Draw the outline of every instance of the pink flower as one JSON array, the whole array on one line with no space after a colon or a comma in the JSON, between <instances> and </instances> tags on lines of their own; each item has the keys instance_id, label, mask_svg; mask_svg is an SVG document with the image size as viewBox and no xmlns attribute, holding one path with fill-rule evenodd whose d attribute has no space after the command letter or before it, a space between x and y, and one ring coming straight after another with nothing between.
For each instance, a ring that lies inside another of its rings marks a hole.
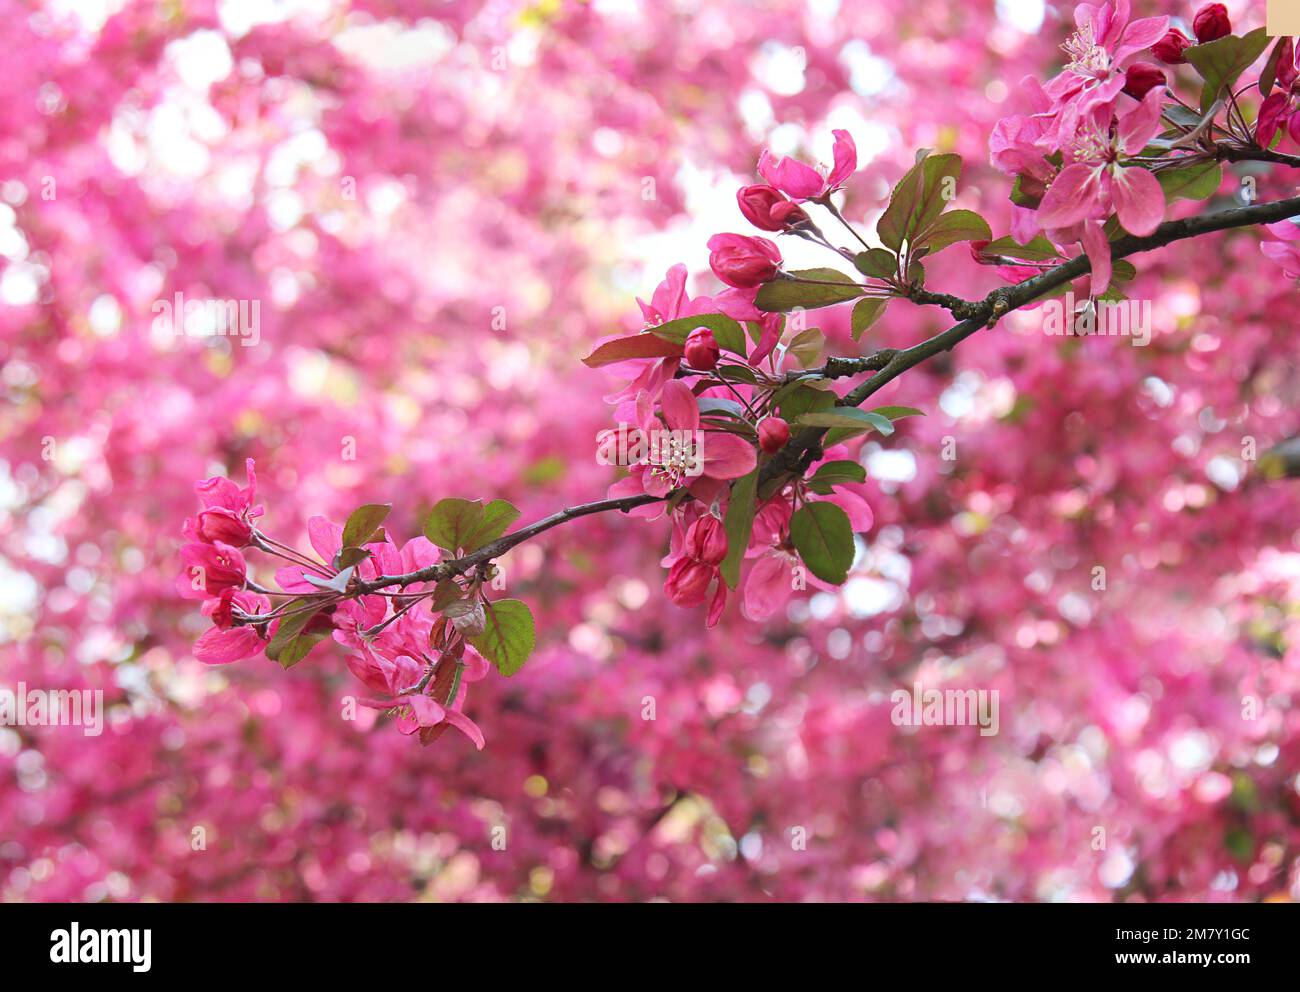
<instances>
[{"instance_id":1,"label":"pink flower","mask_svg":"<svg viewBox=\"0 0 1300 992\"><path fill-rule=\"evenodd\" d=\"M1211 3L1200 8L1194 16L1193 23L1193 30L1199 43L1203 44L1213 41L1231 34L1232 28L1227 9L1223 3Z\"/></svg>"},{"instance_id":2,"label":"pink flower","mask_svg":"<svg viewBox=\"0 0 1300 992\"><path fill-rule=\"evenodd\" d=\"M212 617L214 625L202 634L194 644L193 653L198 660L208 664L227 664L259 654L268 641L253 625L234 626L233 612L235 608L248 615L262 615L270 610L269 600L264 596L247 591L236 591L232 587L223 590L218 598L208 600L201 609L204 614Z\"/></svg>"},{"instance_id":3,"label":"pink flower","mask_svg":"<svg viewBox=\"0 0 1300 992\"><path fill-rule=\"evenodd\" d=\"M716 625L726 601L726 584L721 579L719 565L727 555L727 537L721 520L710 514L705 514L692 523L686 532L680 556L672 564L664 586L667 597L676 605L687 608L701 605L705 602L710 584L716 581L717 587L706 622L709 627Z\"/></svg>"},{"instance_id":4,"label":"pink flower","mask_svg":"<svg viewBox=\"0 0 1300 992\"><path fill-rule=\"evenodd\" d=\"M661 397L662 423L655 417L647 393L638 398L640 428L616 437L612 432L601 437L604 444L621 438L635 457L631 466L631 474L610 488L610 497L633 495L642 492L662 496L685 484L694 489L711 480L730 480L746 475L756 467L757 459L754 447L738 435L723 431L701 432L698 403L690 388L680 380L674 379L665 384Z\"/></svg>"},{"instance_id":5,"label":"pink flower","mask_svg":"<svg viewBox=\"0 0 1300 992\"><path fill-rule=\"evenodd\" d=\"M775 156L765 149L761 154L758 164L758 172L770 185L796 200L818 200L841 188L857 168L856 144L846 130L834 130L833 165L828 169L816 169L792 158Z\"/></svg>"},{"instance_id":6,"label":"pink flower","mask_svg":"<svg viewBox=\"0 0 1300 992\"><path fill-rule=\"evenodd\" d=\"M737 192L737 201L743 215L755 226L766 231L781 232L808 220L808 216L803 209L785 197L780 191L769 185L756 184L744 187Z\"/></svg>"},{"instance_id":7,"label":"pink flower","mask_svg":"<svg viewBox=\"0 0 1300 992\"><path fill-rule=\"evenodd\" d=\"M1300 76L1300 72L1297 68L1295 47L1292 38L1285 38L1280 47L1275 81L1281 88L1268 96L1260 107L1256 128L1256 141L1263 148L1270 148L1279 129L1285 126L1292 140L1300 144L1300 96L1297 92L1297 80Z\"/></svg>"},{"instance_id":8,"label":"pink flower","mask_svg":"<svg viewBox=\"0 0 1300 992\"><path fill-rule=\"evenodd\" d=\"M208 543L220 542L240 548L250 543L253 529L252 520L264 514L263 507L252 505L256 495L255 461L249 457L246 461L248 485L241 489L226 477L212 477L195 484L195 489L203 508L196 518L186 519L183 529L185 536Z\"/></svg>"},{"instance_id":9,"label":"pink flower","mask_svg":"<svg viewBox=\"0 0 1300 992\"><path fill-rule=\"evenodd\" d=\"M766 549L750 568L742 586L741 612L744 617L752 621L762 621L772 616L788 602L795 588L794 569L800 566L800 560L789 551L774 546Z\"/></svg>"},{"instance_id":10,"label":"pink flower","mask_svg":"<svg viewBox=\"0 0 1300 992\"><path fill-rule=\"evenodd\" d=\"M182 597L188 599L209 599L217 597L226 589L242 589L246 581L246 565L241 552L235 547L219 542L211 544L196 542L183 545L180 552L183 565L182 573L176 580L176 589Z\"/></svg>"},{"instance_id":11,"label":"pink flower","mask_svg":"<svg viewBox=\"0 0 1300 992\"><path fill-rule=\"evenodd\" d=\"M687 270L684 264L676 264L669 269L665 278L655 290L649 303L637 298L643 317L643 329L647 330L679 318L714 313L718 311L712 299L706 296L690 298L686 292ZM676 376L681 364L681 357L668 357L659 359L643 359L621 364L636 370L634 377L626 386L604 398L611 403L625 402L645 391L656 399L664 383Z\"/></svg>"},{"instance_id":12,"label":"pink flower","mask_svg":"<svg viewBox=\"0 0 1300 992\"><path fill-rule=\"evenodd\" d=\"M1282 240L1261 242L1260 249L1263 254L1282 268L1285 276L1289 279L1300 279L1300 226L1290 220L1284 220L1279 222L1265 226L1265 230Z\"/></svg>"},{"instance_id":13,"label":"pink flower","mask_svg":"<svg viewBox=\"0 0 1300 992\"><path fill-rule=\"evenodd\" d=\"M1154 87L1167 85L1167 79L1164 72L1149 63L1136 63L1128 68L1125 74L1125 84L1123 92L1138 100L1143 99Z\"/></svg>"},{"instance_id":14,"label":"pink flower","mask_svg":"<svg viewBox=\"0 0 1300 992\"><path fill-rule=\"evenodd\" d=\"M684 344L684 357L690 367L700 371L709 371L716 367L720 357L720 348L711 330L706 327L698 327L688 335Z\"/></svg>"},{"instance_id":15,"label":"pink flower","mask_svg":"<svg viewBox=\"0 0 1300 992\"><path fill-rule=\"evenodd\" d=\"M1124 66L1130 59L1159 40L1167 29L1169 17L1163 16L1130 21L1131 9L1130 0L1115 0L1100 7L1087 4L1077 5L1074 12L1078 31L1062 46L1069 60L1064 70L1044 87L1044 91L1062 112L1057 121L1061 134L1073 134L1079 120L1094 109L1115 99L1125 85Z\"/></svg>"},{"instance_id":16,"label":"pink flower","mask_svg":"<svg viewBox=\"0 0 1300 992\"><path fill-rule=\"evenodd\" d=\"M468 648L458 664L463 664L455 698L449 706L426 693L450 690L455 683L455 659L445 657L439 661L439 669L448 666L446 676L438 675L423 692L412 691L424 676L426 665L406 654L389 661L373 656L362 659L349 659L349 667L372 690L381 693L380 698L361 700L362 705L381 710L394 710L398 731L407 735L419 732L423 743L431 743L449 727L455 727L471 739L480 751L486 744L481 729L462 712L468 684L483 679L489 670L488 662Z\"/></svg>"},{"instance_id":17,"label":"pink flower","mask_svg":"<svg viewBox=\"0 0 1300 992\"><path fill-rule=\"evenodd\" d=\"M711 252L710 265L715 275L727 285L740 289L754 288L770 280L776 275L782 260L780 252L776 245L767 239L733 234L718 234L709 239L708 246Z\"/></svg>"},{"instance_id":18,"label":"pink flower","mask_svg":"<svg viewBox=\"0 0 1300 992\"><path fill-rule=\"evenodd\" d=\"M1153 45L1151 49L1156 58L1167 64L1186 64L1185 50L1194 43L1177 29L1170 29L1162 38Z\"/></svg>"},{"instance_id":19,"label":"pink flower","mask_svg":"<svg viewBox=\"0 0 1300 992\"><path fill-rule=\"evenodd\" d=\"M790 436L790 431L788 423L779 417L767 417L758 424L758 434L761 449L767 454L774 454L786 445Z\"/></svg>"},{"instance_id":20,"label":"pink flower","mask_svg":"<svg viewBox=\"0 0 1300 992\"><path fill-rule=\"evenodd\" d=\"M1101 294L1110 283L1111 260L1109 244L1100 226L1113 211L1128 232L1141 236L1151 234L1163 219L1165 202L1162 188L1152 173L1140 167L1120 165L1121 156L1137 156L1159 129L1163 88L1156 88L1118 120L1113 138L1109 134L1109 110L1102 107L1087 119L1072 143L1068 157L1076 161L1062 170L1044 196L1037 213L1038 223L1045 229L1072 229L1083 223L1079 237L1062 240L1081 240L1092 264L1094 294Z\"/></svg>"}]
</instances>

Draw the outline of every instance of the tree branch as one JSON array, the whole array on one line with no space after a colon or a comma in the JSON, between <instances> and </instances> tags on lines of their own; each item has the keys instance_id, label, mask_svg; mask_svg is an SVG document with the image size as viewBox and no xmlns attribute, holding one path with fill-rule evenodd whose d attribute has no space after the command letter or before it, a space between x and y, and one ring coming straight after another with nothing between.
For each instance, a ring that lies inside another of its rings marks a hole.
<instances>
[{"instance_id":1,"label":"tree branch","mask_svg":"<svg viewBox=\"0 0 1300 992\"><path fill-rule=\"evenodd\" d=\"M954 346L1007 313L1090 271L1088 257L1081 255L1024 282L995 290L979 301L968 301L945 294L913 293L913 300L922 303L933 303L967 316L953 327L907 349L882 349L863 357L831 357L819 368L789 374L785 380L844 378L872 371L872 376L836 402L841 406L857 406L893 379L931 357ZM504 536L467 555L405 574L385 575L351 586L349 595L369 594L388 587L440 581L461 575L500 556L521 543L570 520L610 510L626 512L636 507L673 498L643 494L571 506ZM1162 247L1172 242L1232 228L1272 222L1300 215L1300 196L1161 224L1153 234L1145 237L1126 235L1110 245L1114 260ZM779 478L806 469L809 457L818 453L825 428L805 428L765 465L760 474L759 489Z\"/></svg>"},{"instance_id":2,"label":"tree branch","mask_svg":"<svg viewBox=\"0 0 1300 992\"><path fill-rule=\"evenodd\" d=\"M940 334L902 351L887 349L862 358L836 360L839 376L870 370L876 373L837 402L840 406L857 406L893 379L936 354L947 350L1012 310L1018 309L1044 294L1090 271L1090 262L1084 254L1023 282L993 291L980 301L955 301L966 305L972 315ZM1300 196L1163 223L1149 237L1125 236L1110 244L1113 260L1158 248L1180 240L1237 227L1276 222L1300 214ZM826 428L804 428L764 468L760 476L760 487L778 476L796 470L805 452L817 446ZM877 370L881 355L890 356Z\"/></svg>"},{"instance_id":3,"label":"tree branch","mask_svg":"<svg viewBox=\"0 0 1300 992\"><path fill-rule=\"evenodd\" d=\"M435 582L461 575L478 565L484 564L504 554L515 546L565 522L585 516L611 510L627 511L640 506L669 499L644 493L634 496L603 500L569 507L541 519L526 527L502 537L467 555L408 573L396 575L383 575L369 581L356 584L355 592L365 594L394 585L403 586L421 582Z\"/></svg>"}]
</instances>

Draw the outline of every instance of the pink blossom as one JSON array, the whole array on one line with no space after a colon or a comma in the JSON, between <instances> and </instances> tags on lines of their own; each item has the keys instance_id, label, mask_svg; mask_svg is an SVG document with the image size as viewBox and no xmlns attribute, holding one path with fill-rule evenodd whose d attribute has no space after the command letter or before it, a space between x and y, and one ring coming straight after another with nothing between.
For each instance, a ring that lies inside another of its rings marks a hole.
<instances>
[{"instance_id":1,"label":"pink blossom","mask_svg":"<svg viewBox=\"0 0 1300 992\"><path fill-rule=\"evenodd\" d=\"M253 625L234 625L233 609L237 608L246 615L263 615L270 611L270 601L264 596L247 591L225 588L217 599L210 599L203 605L202 612L212 617L214 625L202 634L193 646L193 654L198 660L208 664L226 664L257 655L266 648L267 640Z\"/></svg>"},{"instance_id":2,"label":"pink blossom","mask_svg":"<svg viewBox=\"0 0 1300 992\"><path fill-rule=\"evenodd\" d=\"M709 239L710 265L715 275L727 285L740 289L752 289L770 280L776 275L782 260L780 251L774 243L764 238L734 234L718 234Z\"/></svg>"},{"instance_id":3,"label":"pink blossom","mask_svg":"<svg viewBox=\"0 0 1300 992\"><path fill-rule=\"evenodd\" d=\"M822 199L842 187L857 168L856 145L851 135L845 130L834 130L833 165L816 169L789 157L773 156L766 148L760 155L758 171L769 184L797 201Z\"/></svg>"},{"instance_id":4,"label":"pink blossom","mask_svg":"<svg viewBox=\"0 0 1300 992\"><path fill-rule=\"evenodd\" d=\"M1093 266L1093 293L1102 293L1110 281L1110 248L1100 225L1113 211L1128 232L1141 236L1151 234L1163 219L1165 201L1161 185L1146 168L1120 165L1121 157L1138 155L1160 128L1160 110L1164 88L1155 88L1119 118L1114 137L1107 136L1109 112L1103 107L1090 116L1068 147L1076 164L1067 165L1051 184L1038 209L1037 221L1045 229L1067 229L1082 224L1081 240Z\"/></svg>"}]
</instances>

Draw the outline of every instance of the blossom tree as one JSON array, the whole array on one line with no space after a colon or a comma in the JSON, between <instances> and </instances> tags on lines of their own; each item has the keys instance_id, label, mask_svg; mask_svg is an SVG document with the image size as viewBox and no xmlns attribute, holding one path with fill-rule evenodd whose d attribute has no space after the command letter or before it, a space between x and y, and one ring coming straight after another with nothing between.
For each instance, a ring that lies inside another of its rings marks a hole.
<instances>
[{"instance_id":1,"label":"blossom tree","mask_svg":"<svg viewBox=\"0 0 1300 992\"><path fill-rule=\"evenodd\" d=\"M453 5L431 23L400 3L351 3L348 15L248 24L233 4L124 5L96 26L49 9L22 18L26 103L12 103L3 380L16 401L6 424L12 585L17 589L5 679L105 691L111 719L101 738L52 727L8 730L3 892L25 898L817 898L1265 898L1300 893L1295 652L1288 639L1296 559L1288 451L1297 228L1294 40L1266 37L1256 4L1135 12L1115 0L1017 22L1010 6L753 12ZM726 174L707 194L762 234L710 231L633 310L611 291L640 234L691 218L683 176L703 165ZM898 687L990 692L1005 702L999 726L915 726ZM185 296L265 302L266 323L231 308L194 335ZM1135 318L1123 341L1089 331L1118 313Z\"/></svg>"}]
</instances>

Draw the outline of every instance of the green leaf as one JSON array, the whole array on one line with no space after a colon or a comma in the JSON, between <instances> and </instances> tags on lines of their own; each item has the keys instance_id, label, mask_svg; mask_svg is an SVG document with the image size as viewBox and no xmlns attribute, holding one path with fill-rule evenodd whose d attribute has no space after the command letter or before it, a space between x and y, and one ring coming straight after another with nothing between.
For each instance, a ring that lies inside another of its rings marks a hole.
<instances>
[{"instance_id":1,"label":"green leaf","mask_svg":"<svg viewBox=\"0 0 1300 992\"><path fill-rule=\"evenodd\" d=\"M1205 43L1191 46L1184 50L1183 56L1198 72L1205 82L1202 91L1200 109L1204 112L1211 106L1225 88L1231 88L1243 71L1251 66L1268 45L1270 40L1262 26L1244 36L1231 35Z\"/></svg>"},{"instance_id":2,"label":"green leaf","mask_svg":"<svg viewBox=\"0 0 1300 992\"><path fill-rule=\"evenodd\" d=\"M898 262L896 254L882 248L872 248L859 253L855 257L855 267L866 276L886 280L892 280L898 273Z\"/></svg>"},{"instance_id":3,"label":"green leaf","mask_svg":"<svg viewBox=\"0 0 1300 992\"><path fill-rule=\"evenodd\" d=\"M1188 166L1156 173L1156 177L1165 194L1166 201L1171 203L1177 199L1183 198L1195 200L1205 199L1217 192L1222 180L1222 168L1218 162L1204 162Z\"/></svg>"},{"instance_id":4,"label":"green leaf","mask_svg":"<svg viewBox=\"0 0 1300 992\"><path fill-rule=\"evenodd\" d=\"M943 154L925 157L907 173L895 188L889 204L877 225L877 234L886 246L898 253L903 242L928 229L943 212L947 204L944 193L951 184L947 180L957 180L961 170L961 157L955 154Z\"/></svg>"},{"instance_id":5,"label":"green leaf","mask_svg":"<svg viewBox=\"0 0 1300 992\"><path fill-rule=\"evenodd\" d=\"M1124 282L1129 281L1136 277L1137 271L1134 265L1126 260L1115 260L1112 265L1112 281Z\"/></svg>"},{"instance_id":6,"label":"green leaf","mask_svg":"<svg viewBox=\"0 0 1300 992\"><path fill-rule=\"evenodd\" d=\"M1059 251L1045 236L1039 234L1030 242L1023 245L1008 236L993 241L983 249L984 253L1010 257L1016 259L1032 261L1046 261L1061 258Z\"/></svg>"},{"instance_id":7,"label":"green leaf","mask_svg":"<svg viewBox=\"0 0 1300 992\"><path fill-rule=\"evenodd\" d=\"M1276 73L1283 47L1287 39L1283 37L1279 37L1262 70L1257 85L1262 96L1268 96L1276 81Z\"/></svg>"},{"instance_id":8,"label":"green leaf","mask_svg":"<svg viewBox=\"0 0 1300 992\"><path fill-rule=\"evenodd\" d=\"M445 579L438 582L435 586L434 593L430 603L430 608L435 612L440 612L452 603L460 600L462 593L460 586L452 579Z\"/></svg>"},{"instance_id":9,"label":"green leaf","mask_svg":"<svg viewBox=\"0 0 1300 992\"><path fill-rule=\"evenodd\" d=\"M304 630L319 611L306 608L313 600L305 598L297 598L289 601L287 609L300 611L280 619L276 632L265 650L266 656L278 662L286 671L307 655L314 646L325 638L323 633L304 634Z\"/></svg>"},{"instance_id":10,"label":"green leaf","mask_svg":"<svg viewBox=\"0 0 1300 992\"><path fill-rule=\"evenodd\" d=\"M344 546L335 554L333 562L335 569L345 569L357 565L371 556L371 552L363 548L352 546Z\"/></svg>"},{"instance_id":11,"label":"green leaf","mask_svg":"<svg viewBox=\"0 0 1300 992\"><path fill-rule=\"evenodd\" d=\"M960 209L941 215L926 232L917 238L914 246L928 248L931 254L939 251L958 242L991 239L991 232L987 223L981 216L970 210Z\"/></svg>"},{"instance_id":12,"label":"green leaf","mask_svg":"<svg viewBox=\"0 0 1300 992\"><path fill-rule=\"evenodd\" d=\"M867 298L860 301L854 306L851 317L851 337L856 342L882 316L889 301L884 298Z\"/></svg>"},{"instance_id":13,"label":"green leaf","mask_svg":"<svg viewBox=\"0 0 1300 992\"><path fill-rule=\"evenodd\" d=\"M486 604L486 626L482 632L467 639L504 676L510 676L518 672L525 664L535 645L535 624L530 609L521 601L513 599L504 599Z\"/></svg>"},{"instance_id":14,"label":"green leaf","mask_svg":"<svg viewBox=\"0 0 1300 992\"><path fill-rule=\"evenodd\" d=\"M855 553L852 526L846 513L832 502L819 501L805 504L791 517L790 534L795 547L804 563L815 576L837 586L845 581Z\"/></svg>"},{"instance_id":15,"label":"green leaf","mask_svg":"<svg viewBox=\"0 0 1300 992\"><path fill-rule=\"evenodd\" d=\"M751 539L753 522L756 511L756 493L760 469L756 469L733 484L728 507L724 521L724 528L728 543L726 556L720 566L720 573L729 588L736 588L739 580L740 568Z\"/></svg>"},{"instance_id":16,"label":"green leaf","mask_svg":"<svg viewBox=\"0 0 1300 992\"><path fill-rule=\"evenodd\" d=\"M811 368L817 365L825 345L825 338L823 332L817 328L808 328L795 336L791 341L787 349L799 362L804 369Z\"/></svg>"},{"instance_id":17,"label":"green leaf","mask_svg":"<svg viewBox=\"0 0 1300 992\"><path fill-rule=\"evenodd\" d=\"M891 422L908 417L917 416L925 416L924 412L915 408L904 406L884 406L873 409L871 412L889 419Z\"/></svg>"},{"instance_id":18,"label":"green leaf","mask_svg":"<svg viewBox=\"0 0 1300 992\"><path fill-rule=\"evenodd\" d=\"M787 312L796 308L815 309L840 303L861 296L864 291L850 276L834 268L815 268L790 272L787 278L779 278L765 284L759 289L754 302L758 309L769 312ZM800 282L799 279L815 280L811 282Z\"/></svg>"},{"instance_id":19,"label":"green leaf","mask_svg":"<svg viewBox=\"0 0 1300 992\"><path fill-rule=\"evenodd\" d=\"M521 511L506 500L494 499L483 507L478 524L466 538L464 549L466 553L475 551L502 536L507 529L520 515Z\"/></svg>"},{"instance_id":20,"label":"green leaf","mask_svg":"<svg viewBox=\"0 0 1300 992\"><path fill-rule=\"evenodd\" d=\"M733 364L716 366L713 374L723 379L741 382L751 385L756 385L758 381L757 377L753 370L745 366Z\"/></svg>"},{"instance_id":21,"label":"green leaf","mask_svg":"<svg viewBox=\"0 0 1300 992\"><path fill-rule=\"evenodd\" d=\"M781 417L791 424L800 416L810 411L832 409L835 404L835 395L828 391L815 388L805 383L797 382L778 390L774 397Z\"/></svg>"},{"instance_id":22,"label":"green leaf","mask_svg":"<svg viewBox=\"0 0 1300 992\"><path fill-rule=\"evenodd\" d=\"M858 434L874 429L886 436L894 432L893 423L887 418L877 413L865 411L849 406L843 406L820 412L811 412L800 415L794 422L796 426L811 427L842 428Z\"/></svg>"},{"instance_id":23,"label":"green leaf","mask_svg":"<svg viewBox=\"0 0 1300 992\"><path fill-rule=\"evenodd\" d=\"M351 513L346 522L342 534L342 545L346 547L356 547L367 543L376 530L381 526L391 510L391 504L367 504L358 508Z\"/></svg>"},{"instance_id":24,"label":"green leaf","mask_svg":"<svg viewBox=\"0 0 1300 992\"><path fill-rule=\"evenodd\" d=\"M1041 204L1042 194L1028 191L1024 188L1024 179L1023 175L1017 175L1013 182L1009 197L1013 204L1027 208L1036 208Z\"/></svg>"},{"instance_id":25,"label":"green leaf","mask_svg":"<svg viewBox=\"0 0 1300 992\"><path fill-rule=\"evenodd\" d=\"M453 553L465 546L472 539L482 522L484 511L481 501L456 498L446 498L438 502L431 511L425 526L425 535L432 543Z\"/></svg>"},{"instance_id":26,"label":"green leaf","mask_svg":"<svg viewBox=\"0 0 1300 992\"><path fill-rule=\"evenodd\" d=\"M652 334L679 345L683 345L690 333L700 327L705 327L712 331L720 348L738 354L744 355L744 330L736 320L724 314L718 313L679 318L649 329Z\"/></svg>"},{"instance_id":27,"label":"green leaf","mask_svg":"<svg viewBox=\"0 0 1300 992\"><path fill-rule=\"evenodd\" d=\"M860 483L865 482L866 476L865 468L856 461L848 460L836 460L822 464L813 476L808 480L809 484L823 484L828 486L843 483Z\"/></svg>"},{"instance_id":28,"label":"green leaf","mask_svg":"<svg viewBox=\"0 0 1300 992\"><path fill-rule=\"evenodd\" d=\"M581 361L590 368L596 368L622 361L640 358L677 357L682 354L682 346L653 333L642 333L608 341L598 347Z\"/></svg>"}]
</instances>

